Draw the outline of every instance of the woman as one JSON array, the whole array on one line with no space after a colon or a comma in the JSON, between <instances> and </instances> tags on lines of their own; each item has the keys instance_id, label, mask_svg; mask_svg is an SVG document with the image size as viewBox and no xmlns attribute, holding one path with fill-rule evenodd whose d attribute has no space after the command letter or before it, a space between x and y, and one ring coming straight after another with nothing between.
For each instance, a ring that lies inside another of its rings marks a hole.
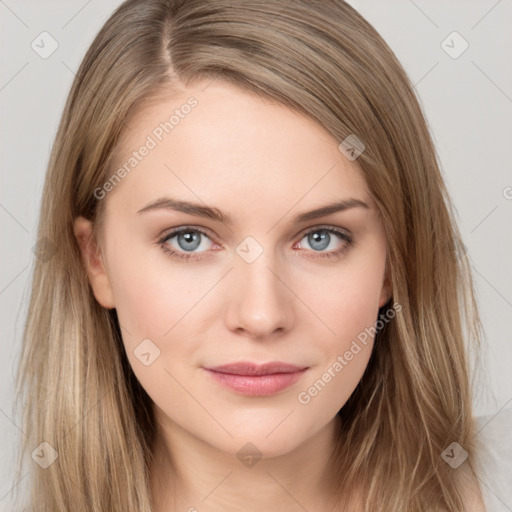
<instances>
[{"instance_id":1,"label":"woman","mask_svg":"<svg viewBox=\"0 0 512 512\"><path fill-rule=\"evenodd\" d=\"M407 75L386 43L355 10L342 1L280 1L128 0L117 9L92 43L76 76L55 141L43 196L38 236L53 248L52 257L36 264L20 369L20 393L26 393L25 426L34 434L24 447L37 458L29 508L44 511L296 510L435 511L485 510L475 474L478 450L473 423L467 347L479 343L480 328L470 271L427 126Z\"/></svg>"}]
</instances>

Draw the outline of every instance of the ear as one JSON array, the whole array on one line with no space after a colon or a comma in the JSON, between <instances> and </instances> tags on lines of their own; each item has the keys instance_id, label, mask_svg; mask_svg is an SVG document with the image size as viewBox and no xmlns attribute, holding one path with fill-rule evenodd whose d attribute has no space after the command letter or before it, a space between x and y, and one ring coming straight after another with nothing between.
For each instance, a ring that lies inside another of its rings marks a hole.
<instances>
[{"instance_id":1,"label":"ear","mask_svg":"<svg viewBox=\"0 0 512 512\"><path fill-rule=\"evenodd\" d=\"M386 259L385 274L384 279L382 287L381 294L379 301L379 308L383 307L392 297L392 288L389 269L388 261Z\"/></svg>"},{"instance_id":2,"label":"ear","mask_svg":"<svg viewBox=\"0 0 512 512\"><path fill-rule=\"evenodd\" d=\"M104 265L102 257L92 233L93 229L92 222L81 216L75 219L74 224L74 233L80 248L85 269L95 297L98 302L105 308L110 309L115 307L113 291Z\"/></svg>"}]
</instances>

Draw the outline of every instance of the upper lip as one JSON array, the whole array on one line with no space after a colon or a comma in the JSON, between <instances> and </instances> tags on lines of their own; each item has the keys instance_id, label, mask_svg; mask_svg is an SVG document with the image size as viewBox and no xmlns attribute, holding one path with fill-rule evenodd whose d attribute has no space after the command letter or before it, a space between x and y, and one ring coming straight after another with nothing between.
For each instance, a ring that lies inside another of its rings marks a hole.
<instances>
[{"instance_id":1,"label":"upper lip","mask_svg":"<svg viewBox=\"0 0 512 512\"><path fill-rule=\"evenodd\" d=\"M262 364L241 361L234 363L222 365L214 367L207 367L206 369L216 372L239 375L266 375L280 373L294 373L308 368L304 366L298 366L279 361Z\"/></svg>"}]
</instances>

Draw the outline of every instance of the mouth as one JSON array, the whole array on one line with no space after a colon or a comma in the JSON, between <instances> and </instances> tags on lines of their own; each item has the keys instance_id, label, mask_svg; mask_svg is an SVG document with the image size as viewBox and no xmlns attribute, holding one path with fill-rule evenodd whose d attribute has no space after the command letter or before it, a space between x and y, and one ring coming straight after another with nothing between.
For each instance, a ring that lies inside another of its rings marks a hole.
<instances>
[{"instance_id":1,"label":"mouth","mask_svg":"<svg viewBox=\"0 0 512 512\"><path fill-rule=\"evenodd\" d=\"M254 396L266 396L273 395L295 384L302 376L309 367L294 365L282 362L273 362L264 364L260 364L249 362L239 362L215 367L204 368L213 378L219 384L230 389L235 392L240 394Z\"/></svg>"}]
</instances>

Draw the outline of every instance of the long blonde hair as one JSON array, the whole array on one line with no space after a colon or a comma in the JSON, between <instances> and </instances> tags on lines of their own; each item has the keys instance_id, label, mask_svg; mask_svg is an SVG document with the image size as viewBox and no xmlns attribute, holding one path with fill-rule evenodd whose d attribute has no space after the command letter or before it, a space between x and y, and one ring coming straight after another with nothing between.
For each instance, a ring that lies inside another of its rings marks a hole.
<instances>
[{"instance_id":1,"label":"long blonde hair","mask_svg":"<svg viewBox=\"0 0 512 512\"><path fill-rule=\"evenodd\" d=\"M400 315L379 330L365 375L339 414L344 421L334 458L350 462L337 472L339 497L356 488L365 492L364 510L385 512L437 510L443 506L454 512L464 510L457 474L440 455L454 441L469 453L470 466L477 448L473 422L469 351L480 346L481 330L469 266L431 136L409 78L388 45L357 11L341 0L128 0L118 7L99 32L83 59L68 97L51 154L41 206L37 238L46 246L45 256L36 259L19 371L18 393L24 409L24 431L30 433L20 453L30 453L42 442L48 443L59 456L47 469L31 465L30 510L41 512L151 512L149 477L155 428L150 399L136 379L127 360L115 311L102 308L92 295L73 230L73 221L79 214L93 221L99 233L105 204L93 192L113 175L112 163L123 131L147 102L197 78L221 79L287 106L315 120L340 142L354 133L366 146L357 160L385 224L393 301L401 305Z\"/></svg>"}]
</instances>

